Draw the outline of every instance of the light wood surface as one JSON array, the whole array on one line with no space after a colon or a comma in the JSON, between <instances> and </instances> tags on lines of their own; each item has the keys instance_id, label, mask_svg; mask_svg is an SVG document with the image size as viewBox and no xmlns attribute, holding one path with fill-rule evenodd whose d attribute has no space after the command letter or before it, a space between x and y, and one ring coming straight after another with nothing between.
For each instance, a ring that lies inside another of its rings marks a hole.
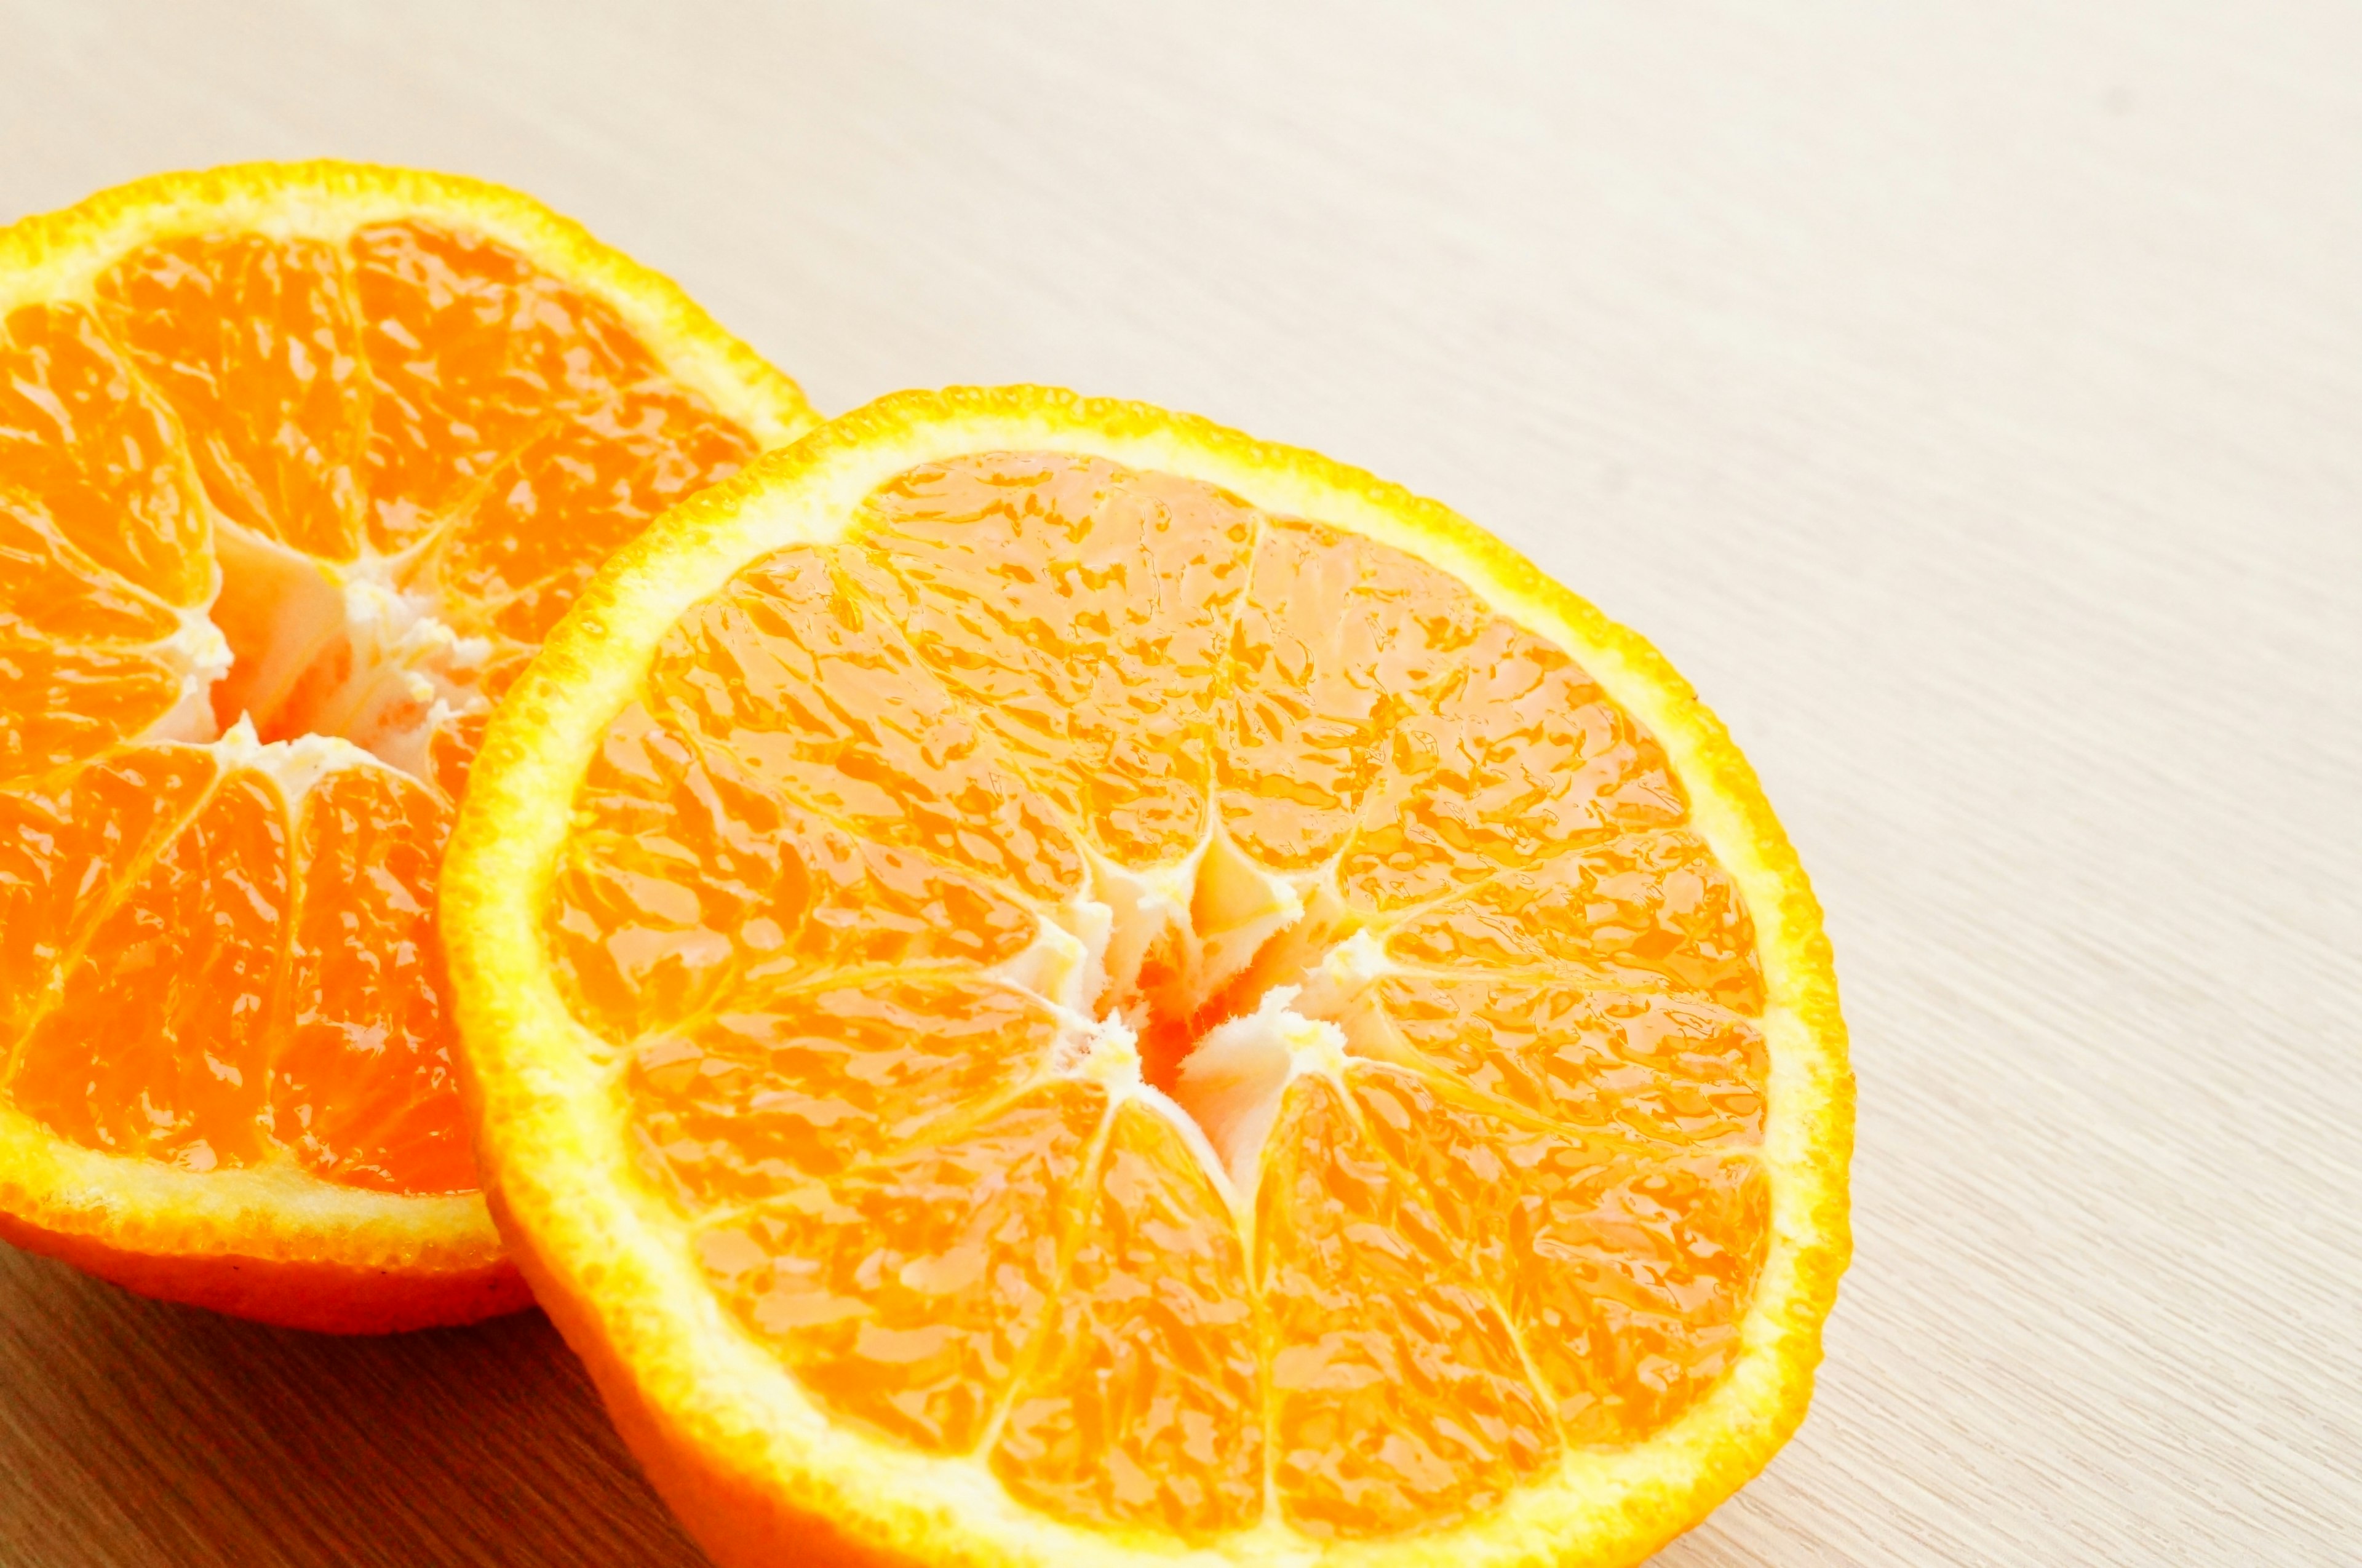
<instances>
[{"instance_id":1,"label":"light wood surface","mask_svg":"<svg viewBox=\"0 0 2362 1568\"><path fill-rule=\"evenodd\" d=\"M0 219L164 167L326 153L458 170L523 186L679 281L834 412L903 385L1037 379L1157 401L1331 452L1450 501L1661 644L1755 758L1828 907L1861 1080L1857 1242L1812 1419L1767 1474L1659 1561L1666 1564L2352 1564L2362 1561L2362 8L2331 0L1431 6L124 5L0 3ZM279 1333L136 1300L44 1262L0 1251L0 1562L14 1567L693 1563L542 1320L359 1343Z\"/></svg>"}]
</instances>

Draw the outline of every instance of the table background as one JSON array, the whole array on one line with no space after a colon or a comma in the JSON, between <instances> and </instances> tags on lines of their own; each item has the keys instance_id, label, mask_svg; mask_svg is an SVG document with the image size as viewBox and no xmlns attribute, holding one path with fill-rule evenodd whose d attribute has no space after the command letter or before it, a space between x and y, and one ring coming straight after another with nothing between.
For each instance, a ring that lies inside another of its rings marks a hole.
<instances>
[{"instance_id":1,"label":"table background","mask_svg":"<svg viewBox=\"0 0 2362 1568\"><path fill-rule=\"evenodd\" d=\"M1154 400L1330 452L1451 501L1660 644L1717 708L1756 762L1827 902L1860 1069L1857 1242L1811 1419L1763 1477L1660 1560L1661 1564L2352 1564L2362 1558L2362 9L2332 0L1341 5L129 5L0 0L0 220L161 168L325 154L450 168L524 186L680 282L833 412L902 386L1035 379ZM539 1318L370 1343L284 1334L147 1303L0 1248L0 1560L12 1567L695 1563L635 1476L569 1358Z\"/></svg>"}]
</instances>

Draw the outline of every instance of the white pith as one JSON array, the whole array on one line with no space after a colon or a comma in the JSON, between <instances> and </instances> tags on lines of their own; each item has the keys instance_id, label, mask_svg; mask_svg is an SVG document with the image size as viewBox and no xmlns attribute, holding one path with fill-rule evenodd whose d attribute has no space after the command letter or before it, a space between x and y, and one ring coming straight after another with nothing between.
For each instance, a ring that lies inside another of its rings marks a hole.
<instances>
[{"instance_id":1,"label":"white pith","mask_svg":"<svg viewBox=\"0 0 2362 1568\"><path fill-rule=\"evenodd\" d=\"M384 766L382 761L340 736L314 734L267 743L260 741L249 716L243 714L211 744L215 757L225 771L242 770L259 773L270 778L291 811L300 806L304 797L326 774L348 768Z\"/></svg>"},{"instance_id":2,"label":"white pith","mask_svg":"<svg viewBox=\"0 0 2362 1568\"><path fill-rule=\"evenodd\" d=\"M1242 1200L1242 1207L1250 1212L1264 1145L1288 1083L1311 1073L1342 1077L1347 1039L1334 1021L1305 1016L1292 1009L1300 988L1282 985L1266 992L1254 1011L1220 1023L1199 1040L1181 1064L1175 1097L1204 1131Z\"/></svg>"},{"instance_id":3,"label":"white pith","mask_svg":"<svg viewBox=\"0 0 2362 1568\"><path fill-rule=\"evenodd\" d=\"M211 697L213 688L231 669L235 657L226 637L204 608L175 611L180 625L171 635L146 650L151 658L180 675L180 690L174 704L149 726L139 739L202 742L215 738L217 727Z\"/></svg>"},{"instance_id":4,"label":"white pith","mask_svg":"<svg viewBox=\"0 0 2362 1568\"><path fill-rule=\"evenodd\" d=\"M224 588L216 604L239 622L238 601L251 602L269 628L268 641L250 653L237 692L247 709L270 712L315 665L349 650L352 674L331 690L315 695L310 729L345 736L395 767L422 778L427 775L426 745L433 732L451 718L489 705L479 686L494 646L486 638L462 635L444 621L435 602L414 585L417 564L433 539L390 557L365 550L350 562L324 562L217 518L215 534Z\"/></svg>"},{"instance_id":5,"label":"white pith","mask_svg":"<svg viewBox=\"0 0 2362 1568\"><path fill-rule=\"evenodd\" d=\"M992 972L1048 1001L1060 1021L1050 1073L1099 1082L1116 1103L1135 1099L1169 1121L1183 1136L1249 1236L1264 1146L1290 1083L1319 1073L1342 1081L1349 1050L1361 1045L1370 1028L1353 1005L1372 981L1393 969L1373 932L1349 918L1337 882L1338 856L1308 871L1287 874L1263 867L1233 842L1209 802L1209 825L1188 855L1143 872L1087 849L1089 885L1041 922L1034 943ZM1138 1033L1162 1015L1199 1022L1170 1088L1160 1088L1142 1077ZM1232 1006L1210 1021L1197 1016L1260 959L1273 977L1245 1007ZM1154 996L1140 989L1140 962L1162 944L1178 962L1178 979Z\"/></svg>"},{"instance_id":6,"label":"white pith","mask_svg":"<svg viewBox=\"0 0 2362 1568\"><path fill-rule=\"evenodd\" d=\"M446 623L432 599L407 584L427 544L391 557L365 551L349 562L323 561L214 514L210 518L216 568L215 594L202 607L178 612L182 627L149 653L182 676L181 701L134 739L214 744L224 766L261 766L295 746L311 774L373 760L420 780L429 778L427 749L434 732L462 714L490 707L480 683L494 646L486 638L463 635ZM349 654L349 674L331 688L310 694L304 733L258 747L254 713L271 714L308 672ZM218 722L215 690L226 681L238 714L225 730ZM263 630L261 640L236 649L224 624ZM339 746L324 749L308 744L332 740Z\"/></svg>"}]
</instances>

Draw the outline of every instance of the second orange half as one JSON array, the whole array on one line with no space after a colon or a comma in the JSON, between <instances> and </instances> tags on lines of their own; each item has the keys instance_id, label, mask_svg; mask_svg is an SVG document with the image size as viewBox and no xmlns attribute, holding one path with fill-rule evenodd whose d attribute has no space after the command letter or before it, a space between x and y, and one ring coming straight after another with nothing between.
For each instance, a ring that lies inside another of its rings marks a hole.
<instances>
[{"instance_id":1,"label":"second orange half","mask_svg":"<svg viewBox=\"0 0 2362 1568\"><path fill-rule=\"evenodd\" d=\"M432 905L447 823L493 703L603 558L668 506L816 423L800 391L662 280L524 196L470 181L365 166L255 165L144 181L0 232L0 1235L150 1293L292 1325L361 1331L471 1320L525 1302L483 1207L462 1126Z\"/></svg>"}]
</instances>

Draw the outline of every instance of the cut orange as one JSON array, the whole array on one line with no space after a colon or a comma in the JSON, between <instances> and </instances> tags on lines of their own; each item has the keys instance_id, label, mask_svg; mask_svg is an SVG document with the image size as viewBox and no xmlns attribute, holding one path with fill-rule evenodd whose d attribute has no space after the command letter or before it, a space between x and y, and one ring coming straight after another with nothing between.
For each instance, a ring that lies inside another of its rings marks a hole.
<instances>
[{"instance_id":1,"label":"cut orange","mask_svg":"<svg viewBox=\"0 0 2362 1568\"><path fill-rule=\"evenodd\" d=\"M524 1303L478 1191L460 1113L432 899L449 815L491 704L603 556L667 506L814 422L799 392L665 283L524 197L470 182L370 167L250 166L146 181L0 231L0 1235L150 1293L301 1326L358 1330L463 1320Z\"/></svg>"},{"instance_id":2,"label":"cut orange","mask_svg":"<svg viewBox=\"0 0 2362 1568\"><path fill-rule=\"evenodd\" d=\"M595 580L496 718L453 845L442 911L488 1193L517 1255L663 1492L722 1563L1625 1563L1685 1529L1760 1467L1801 1419L1847 1245L1851 1090L1830 960L1806 880L1741 756L1657 654L1462 519L1351 469L1151 408L1015 389L899 394L833 423L671 513Z\"/></svg>"}]
</instances>

